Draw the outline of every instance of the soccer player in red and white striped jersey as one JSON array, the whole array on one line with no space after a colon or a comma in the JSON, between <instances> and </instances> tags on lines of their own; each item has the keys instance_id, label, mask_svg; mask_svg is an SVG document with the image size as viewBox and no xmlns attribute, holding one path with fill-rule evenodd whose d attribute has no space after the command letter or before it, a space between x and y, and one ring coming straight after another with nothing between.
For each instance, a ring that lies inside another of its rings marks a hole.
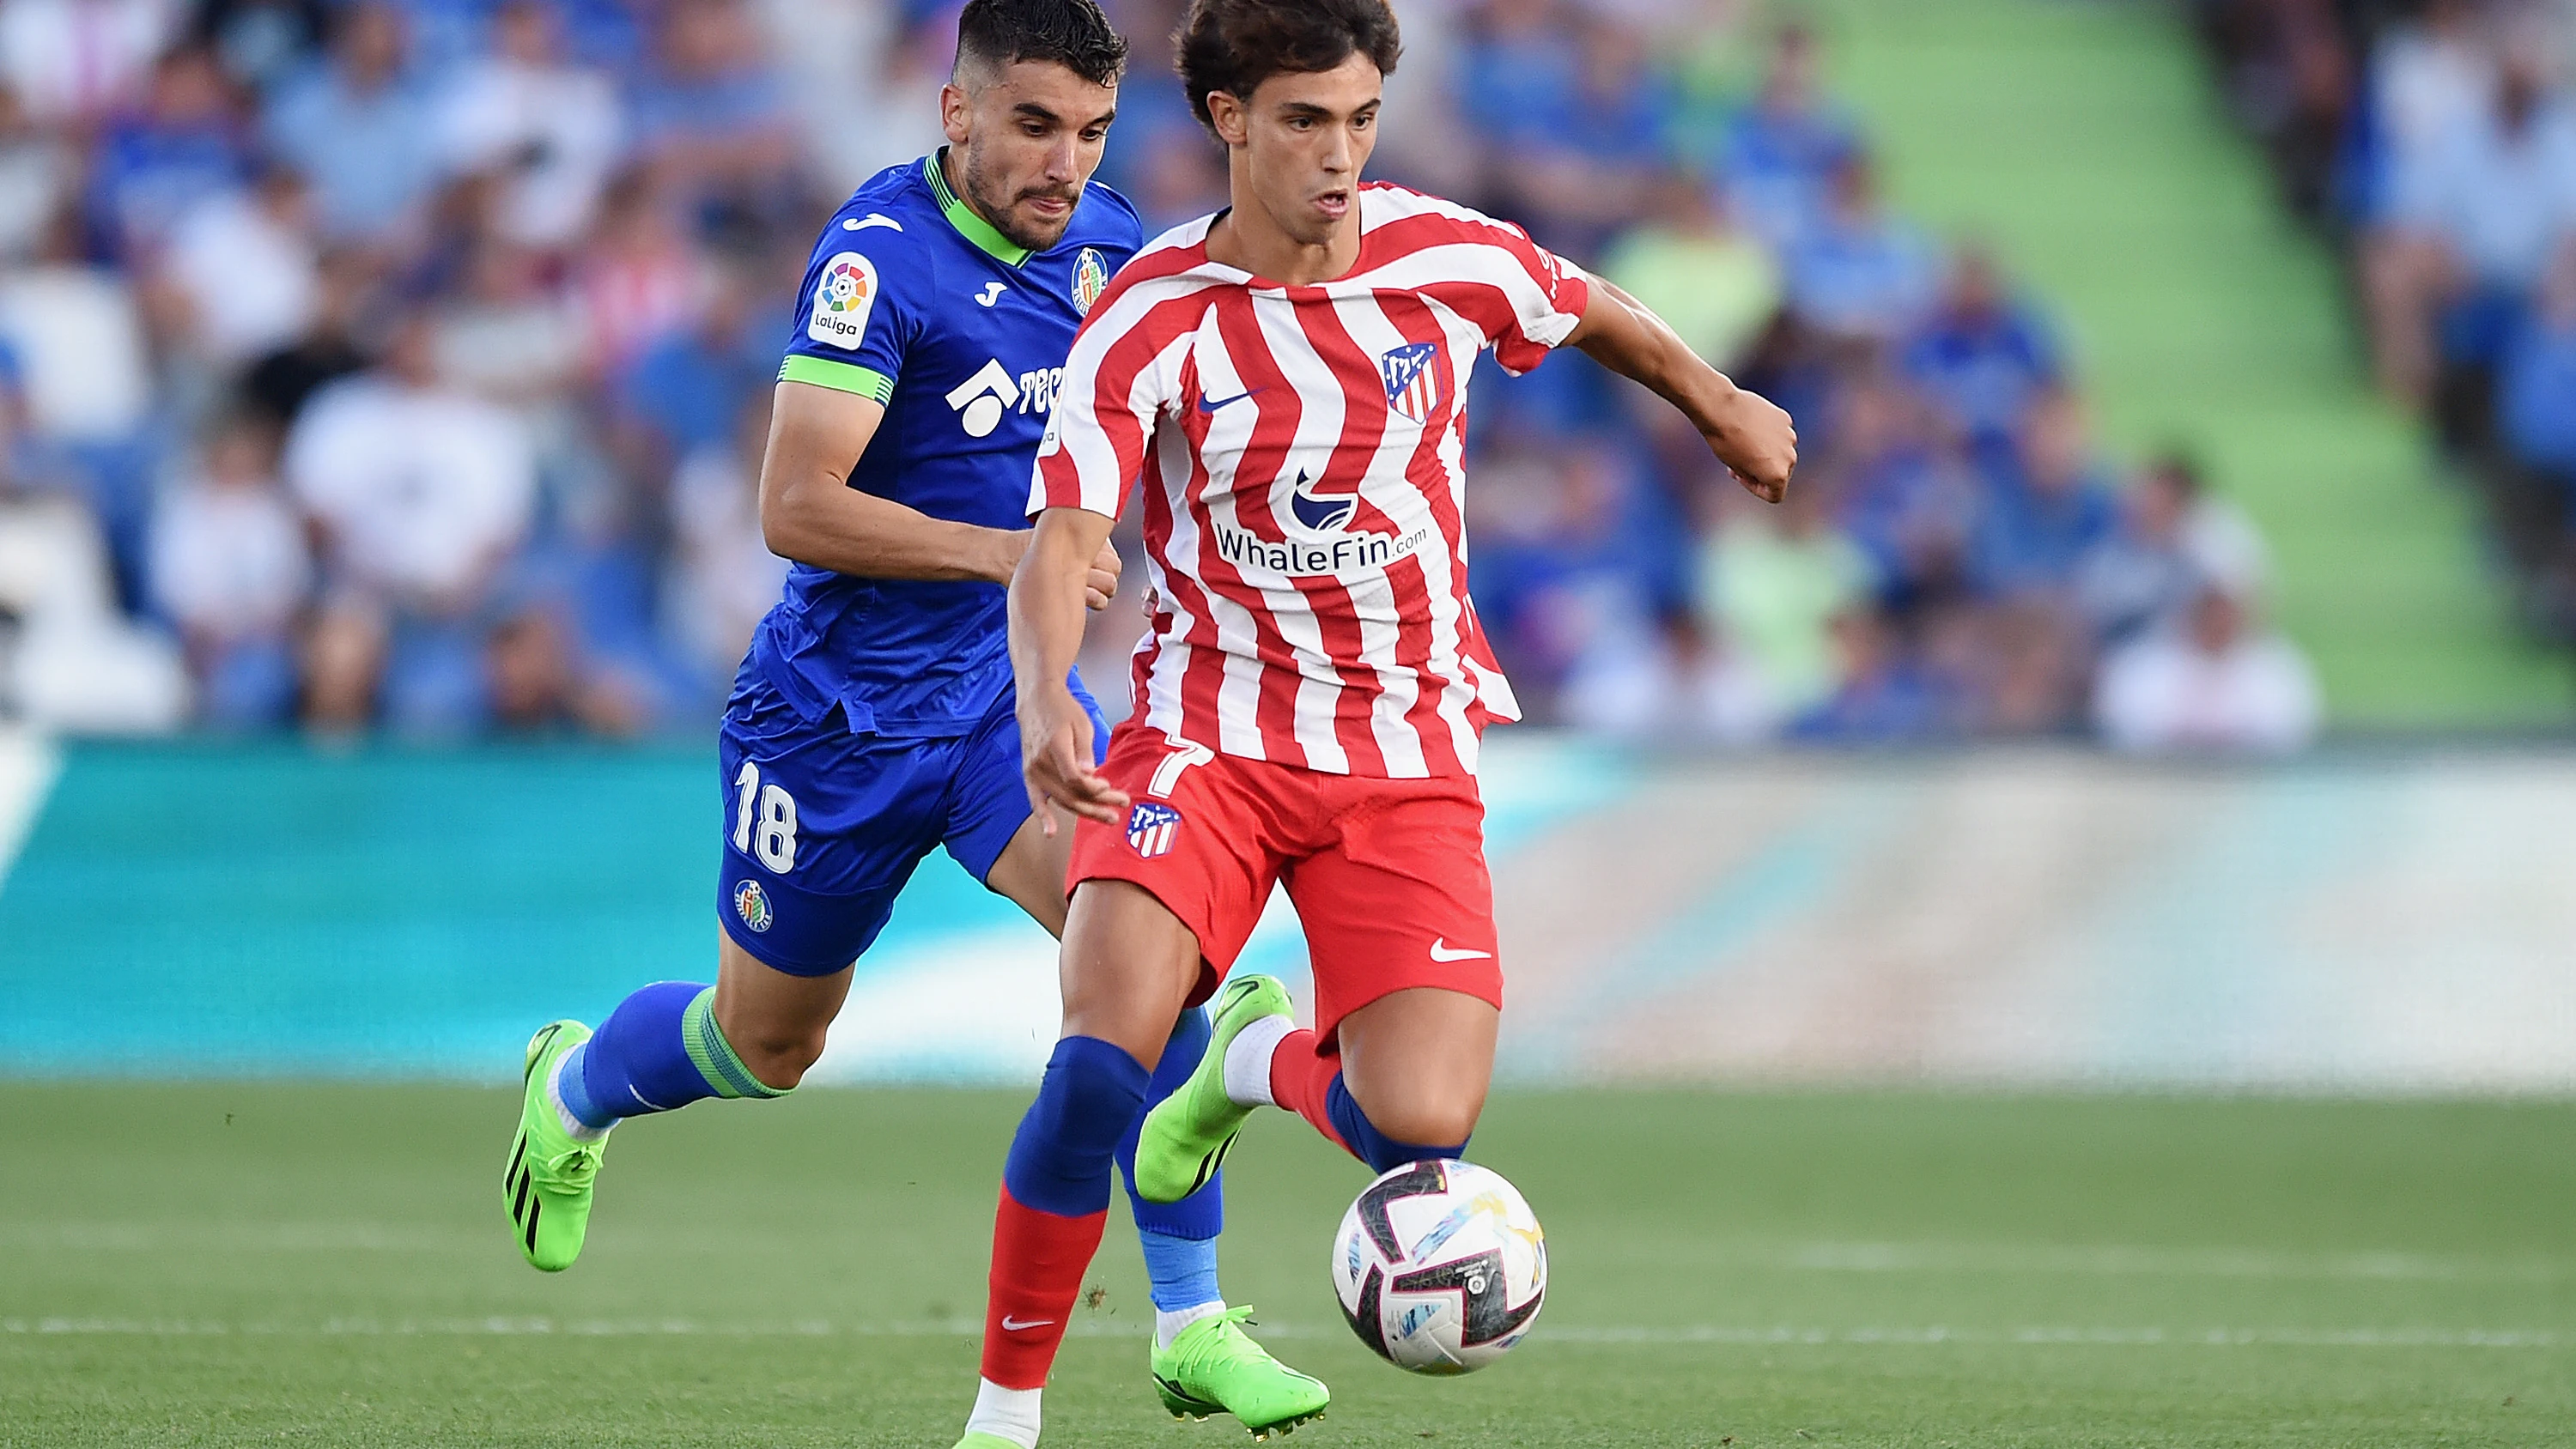
<instances>
[{"instance_id":1,"label":"soccer player in red and white striped jersey","mask_svg":"<svg viewBox=\"0 0 2576 1449\"><path fill-rule=\"evenodd\" d=\"M1062 967L1064 1035L1013 1148L1014 1164L1085 1177L1102 1171L1178 1011L1212 992L1280 883L1308 935L1316 992L1314 1028L1297 1031L1279 983L1255 976L1225 983L1210 1051L1192 1080L1143 1120L1137 1190L1166 1201L1207 1177L1254 1106L1287 1106L1376 1169L1463 1152L1490 1083L1502 987L1474 772L1481 729L1519 714L1466 593L1464 383L1481 349L1516 372L1571 344L1679 408L1750 491L1778 502L1796 460L1789 417L1720 376L1634 300L1473 209L1360 179L1400 41L1385 0L1195 0L1181 28L1181 71L1194 111L1228 149L1232 206L1153 242L1116 276L1076 339L1032 486L1037 531L1011 586L1011 643L1032 808L1077 816ZM1032 1210L1004 1194L997 1223L981 1404L1041 1384L1101 1227ZM1082 635L1084 573L1132 492L1142 494L1152 619L1135 661L1136 708L1094 770L1088 719L1064 683ZM987 1449L1010 1425L978 1414L965 1443Z\"/></svg>"}]
</instances>

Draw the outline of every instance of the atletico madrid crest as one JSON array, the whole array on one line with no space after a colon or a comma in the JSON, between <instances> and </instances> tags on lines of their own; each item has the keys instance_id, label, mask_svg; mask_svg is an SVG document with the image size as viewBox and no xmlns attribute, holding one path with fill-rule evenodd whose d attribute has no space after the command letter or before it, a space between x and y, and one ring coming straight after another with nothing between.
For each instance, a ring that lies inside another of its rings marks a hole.
<instances>
[{"instance_id":1,"label":"atletico madrid crest","mask_svg":"<svg viewBox=\"0 0 2576 1449\"><path fill-rule=\"evenodd\" d=\"M1144 858L1153 859L1168 852L1183 821L1180 812L1166 804L1146 799L1133 805L1127 827L1127 836L1133 848Z\"/></svg>"},{"instance_id":2,"label":"atletico madrid crest","mask_svg":"<svg viewBox=\"0 0 2576 1449\"><path fill-rule=\"evenodd\" d=\"M1380 356L1380 367L1390 410L1417 423L1427 423L1440 401L1440 372L1439 343L1422 341L1393 349Z\"/></svg>"}]
</instances>

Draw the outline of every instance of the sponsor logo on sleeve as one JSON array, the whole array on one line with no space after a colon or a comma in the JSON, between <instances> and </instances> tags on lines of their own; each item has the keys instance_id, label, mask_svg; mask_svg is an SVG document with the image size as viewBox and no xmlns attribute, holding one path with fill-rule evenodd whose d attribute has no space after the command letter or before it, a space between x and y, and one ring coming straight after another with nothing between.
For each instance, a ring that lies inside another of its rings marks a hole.
<instances>
[{"instance_id":1,"label":"sponsor logo on sleeve","mask_svg":"<svg viewBox=\"0 0 2576 1449\"><path fill-rule=\"evenodd\" d=\"M881 286L872 260L858 252L844 252L835 255L824 265L812 296L807 329L812 341L854 351L861 345L872 308Z\"/></svg>"}]
</instances>

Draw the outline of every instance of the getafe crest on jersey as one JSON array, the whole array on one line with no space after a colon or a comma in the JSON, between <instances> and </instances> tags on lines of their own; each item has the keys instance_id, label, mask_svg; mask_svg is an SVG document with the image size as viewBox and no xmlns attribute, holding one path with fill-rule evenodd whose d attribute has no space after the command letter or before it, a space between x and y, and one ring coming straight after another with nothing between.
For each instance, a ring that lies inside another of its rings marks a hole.
<instances>
[{"instance_id":1,"label":"getafe crest on jersey","mask_svg":"<svg viewBox=\"0 0 2576 1449\"><path fill-rule=\"evenodd\" d=\"M1128 840L1139 855L1149 859L1161 856L1170 850L1182 821L1180 811L1166 804L1146 799L1133 804L1127 828Z\"/></svg>"},{"instance_id":2,"label":"getafe crest on jersey","mask_svg":"<svg viewBox=\"0 0 2576 1449\"><path fill-rule=\"evenodd\" d=\"M1390 409L1417 423L1426 423L1439 403L1439 345L1430 341L1398 347L1380 355L1380 368Z\"/></svg>"},{"instance_id":3,"label":"getafe crest on jersey","mask_svg":"<svg viewBox=\"0 0 2576 1449\"><path fill-rule=\"evenodd\" d=\"M1105 291L1109 281L1109 271L1103 257L1096 249L1084 247L1076 259L1071 286L1071 295L1078 309L1086 314Z\"/></svg>"}]
</instances>

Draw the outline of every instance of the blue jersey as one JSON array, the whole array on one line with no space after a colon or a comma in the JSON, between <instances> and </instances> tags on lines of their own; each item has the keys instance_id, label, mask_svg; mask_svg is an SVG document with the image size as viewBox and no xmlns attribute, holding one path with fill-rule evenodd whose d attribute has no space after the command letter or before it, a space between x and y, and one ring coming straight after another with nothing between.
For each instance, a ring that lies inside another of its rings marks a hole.
<instances>
[{"instance_id":1,"label":"blue jersey","mask_svg":"<svg viewBox=\"0 0 2576 1449\"><path fill-rule=\"evenodd\" d=\"M943 519L996 528L1024 528L1033 463L1077 325L1114 273L1142 244L1139 220L1128 201L1103 185L1089 185L1059 243L1035 254L1013 245L953 194L941 169L942 152L880 173L861 186L827 224L809 262L780 378L857 393L885 405L884 418L848 480L850 486ZM901 736L956 736L972 732L1010 687L1004 587L993 583L868 579L799 564L755 636L747 663L810 720L841 704L854 731Z\"/></svg>"}]
</instances>

